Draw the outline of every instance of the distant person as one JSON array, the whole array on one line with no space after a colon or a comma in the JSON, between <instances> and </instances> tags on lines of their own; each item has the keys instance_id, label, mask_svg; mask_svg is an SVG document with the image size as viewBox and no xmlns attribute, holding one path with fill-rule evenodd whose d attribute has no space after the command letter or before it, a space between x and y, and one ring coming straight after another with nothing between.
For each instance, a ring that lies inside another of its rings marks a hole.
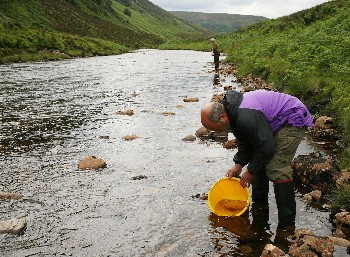
<instances>
[{"instance_id":1,"label":"distant person","mask_svg":"<svg viewBox=\"0 0 350 257\"><path fill-rule=\"evenodd\" d=\"M241 187L247 187L252 183L252 201L268 204L269 180L273 182L275 196L278 212L278 228L295 228L296 205L291 164L299 144L308 128L313 127L313 117L305 106L298 98L282 93L264 90L257 90L242 94L236 91L227 91L222 102L210 102L201 109L201 121L204 127L213 131L227 131L233 133L238 143L238 150L233 159L235 163L226 173L227 177L241 175ZM242 169L247 164L246 170L241 174Z\"/></svg>"},{"instance_id":2,"label":"distant person","mask_svg":"<svg viewBox=\"0 0 350 257\"><path fill-rule=\"evenodd\" d=\"M215 71L216 72L218 72L219 66L219 59L220 53L218 44L216 42L215 38L211 38L210 41L212 44L212 52L214 57Z\"/></svg>"}]
</instances>

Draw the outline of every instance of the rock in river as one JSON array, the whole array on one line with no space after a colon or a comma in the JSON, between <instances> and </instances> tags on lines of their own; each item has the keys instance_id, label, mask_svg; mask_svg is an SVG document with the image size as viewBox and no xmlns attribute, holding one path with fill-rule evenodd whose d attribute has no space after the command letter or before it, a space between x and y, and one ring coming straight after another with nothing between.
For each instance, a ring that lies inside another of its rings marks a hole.
<instances>
[{"instance_id":1,"label":"rock in river","mask_svg":"<svg viewBox=\"0 0 350 257\"><path fill-rule=\"evenodd\" d=\"M93 156L89 156L81 160L78 166L79 171L80 170L95 169L99 169L104 168L107 166L105 161L103 159Z\"/></svg>"},{"instance_id":2,"label":"rock in river","mask_svg":"<svg viewBox=\"0 0 350 257\"><path fill-rule=\"evenodd\" d=\"M8 220L0 222L0 234L8 233L11 234L19 235L26 227L27 226L27 222L25 218L19 219L13 219L15 218Z\"/></svg>"}]
</instances>

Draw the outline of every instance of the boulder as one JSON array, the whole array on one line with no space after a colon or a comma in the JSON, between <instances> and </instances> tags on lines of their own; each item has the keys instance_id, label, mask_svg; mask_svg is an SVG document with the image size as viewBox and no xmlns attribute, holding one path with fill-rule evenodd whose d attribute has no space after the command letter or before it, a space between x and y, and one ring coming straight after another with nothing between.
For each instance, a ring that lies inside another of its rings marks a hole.
<instances>
[{"instance_id":1,"label":"boulder","mask_svg":"<svg viewBox=\"0 0 350 257\"><path fill-rule=\"evenodd\" d=\"M107 166L105 161L103 159L93 156L88 156L81 160L78 166L79 171L80 170L95 169L99 169L104 168Z\"/></svg>"},{"instance_id":2,"label":"boulder","mask_svg":"<svg viewBox=\"0 0 350 257\"><path fill-rule=\"evenodd\" d=\"M330 236L328 237L331 242L335 245L341 246L344 247L350 247L350 241L343 238L341 238L333 236Z\"/></svg>"},{"instance_id":3,"label":"boulder","mask_svg":"<svg viewBox=\"0 0 350 257\"><path fill-rule=\"evenodd\" d=\"M335 215L334 224L335 222L337 232L336 234L340 237L346 238L350 238L350 213L348 212L340 212Z\"/></svg>"},{"instance_id":4,"label":"boulder","mask_svg":"<svg viewBox=\"0 0 350 257\"><path fill-rule=\"evenodd\" d=\"M336 129L334 128L335 122L333 118L325 116L321 116L316 120L313 128L311 129L310 134L313 138L317 140L328 141L334 141L338 139L339 135Z\"/></svg>"},{"instance_id":5,"label":"boulder","mask_svg":"<svg viewBox=\"0 0 350 257\"><path fill-rule=\"evenodd\" d=\"M0 222L0 234L8 233L11 234L19 235L26 227L27 226L27 222L25 218L19 219L13 219L15 218L8 220Z\"/></svg>"},{"instance_id":6,"label":"boulder","mask_svg":"<svg viewBox=\"0 0 350 257\"><path fill-rule=\"evenodd\" d=\"M347 172L342 172L340 177L337 179L336 183L336 187L339 188L347 184L349 184L350 180L350 172L346 171Z\"/></svg>"},{"instance_id":7,"label":"boulder","mask_svg":"<svg viewBox=\"0 0 350 257\"><path fill-rule=\"evenodd\" d=\"M294 159L291 164L293 171L294 176L298 179L304 184L308 186L314 190L319 190L323 193L325 193L336 185L336 181L341 177L341 172L339 168L329 155L324 157L318 154L313 153L308 155L301 155Z\"/></svg>"},{"instance_id":8,"label":"boulder","mask_svg":"<svg viewBox=\"0 0 350 257\"><path fill-rule=\"evenodd\" d=\"M325 116L320 116L315 122L313 129L329 129L334 128L334 126L335 122L333 118Z\"/></svg>"},{"instance_id":9,"label":"boulder","mask_svg":"<svg viewBox=\"0 0 350 257\"><path fill-rule=\"evenodd\" d=\"M321 237L313 235L307 234L301 234L297 239L291 246L288 253L292 256L295 257L302 257L306 256L311 257L333 257L334 247L334 246L330 240L326 237Z\"/></svg>"}]
</instances>

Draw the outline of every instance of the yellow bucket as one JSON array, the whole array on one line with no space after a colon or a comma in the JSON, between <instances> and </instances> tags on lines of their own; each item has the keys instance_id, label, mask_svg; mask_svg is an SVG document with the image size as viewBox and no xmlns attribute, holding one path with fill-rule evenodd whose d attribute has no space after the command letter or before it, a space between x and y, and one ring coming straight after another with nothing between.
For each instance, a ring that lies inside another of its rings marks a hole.
<instances>
[{"instance_id":1,"label":"yellow bucket","mask_svg":"<svg viewBox=\"0 0 350 257\"><path fill-rule=\"evenodd\" d=\"M239 216L245 212L249 206L250 202L250 193L247 187L243 188L240 184L240 178L226 178L226 177L219 180L213 185L209 191L208 196L208 204L212 212L219 216Z\"/></svg>"}]
</instances>

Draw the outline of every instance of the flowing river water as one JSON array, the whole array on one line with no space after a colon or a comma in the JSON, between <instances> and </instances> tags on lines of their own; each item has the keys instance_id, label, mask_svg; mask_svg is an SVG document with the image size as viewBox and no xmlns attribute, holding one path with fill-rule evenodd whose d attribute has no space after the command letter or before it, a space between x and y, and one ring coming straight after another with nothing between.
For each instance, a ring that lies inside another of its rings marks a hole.
<instances>
[{"instance_id":1,"label":"flowing river water","mask_svg":"<svg viewBox=\"0 0 350 257\"><path fill-rule=\"evenodd\" d=\"M269 217L268 222L255 231L253 227L251 210L241 217L231 218L219 217L211 213L206 201L200 199L195 195L207 193L214 182L224 176L228 168L233 165L232 158L236 150L225 149L219 142L197 140L190 143L182 140L186 135L193 135L201 126L199 114L201 106L210 100L213 94L223 92L223 88L214 85L212 58L209 52L145 50L116 56L86 58L52 62L12 64L0 66L0 164L1 179L0 191L24 194L24 200L0 202L0 221L12 218L26 218L28 223L25 231L19 236L4 234L0 235L0 256L6 257L43 256L244 256L259 256L265 244L275 241L277 222L277 211L271 184L270 189L269 211L260 214ZM298 191L296 228L311 228L316 235L325 236L331 235L333 229L328 212L319 207L305 204L301 199L301 195ZM77 167L80 160L89 155L93 155L106 160L107 168L99 170L78 171ZM314 151L312 144L305 137L296 154L304 154ZM230 79L220 75L221 84L239 86ZM118 110L133 109L135 114L131 116L117 114ZM123 141L123 136L132 134L139 137L132 141ZM199 102L183 102L185 97L198 97ZM176 115L164 116L161 112L171 112Z\"/></svg>"}]
</instances>

